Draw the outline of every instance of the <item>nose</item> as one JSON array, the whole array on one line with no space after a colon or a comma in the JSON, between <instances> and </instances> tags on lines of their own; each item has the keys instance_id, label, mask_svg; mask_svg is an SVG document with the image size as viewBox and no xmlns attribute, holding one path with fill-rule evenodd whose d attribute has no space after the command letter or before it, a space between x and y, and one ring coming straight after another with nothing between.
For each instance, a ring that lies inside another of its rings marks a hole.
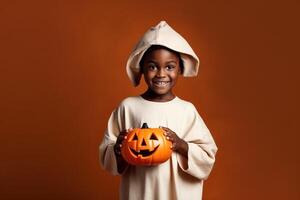
<instances>
[{"instance_id":1,"label":"nose","mask_svg":"<svg viewBox=\"0 0 300 200\"><path fill-rule=\"evenodd\" d=\"M141 146L146 146L147 145L144 139L143 138Z\"/></svg>"},{"instance_id":2,"label":"nose","mask_svg":"<svg viewBox=\"0 0 300 200\"><path fill-rule=\"evenodd\" d=\"M164 69L160 68L157 72L156 76L159 77L165 77L166 74L165 73Z\"/></svg>"}]
</instances>

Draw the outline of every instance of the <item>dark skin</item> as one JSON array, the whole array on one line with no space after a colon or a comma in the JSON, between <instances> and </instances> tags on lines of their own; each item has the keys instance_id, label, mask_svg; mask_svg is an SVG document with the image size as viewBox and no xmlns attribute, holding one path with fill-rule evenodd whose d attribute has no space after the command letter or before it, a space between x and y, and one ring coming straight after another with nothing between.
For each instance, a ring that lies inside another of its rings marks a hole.
<instances>
[{"instance_id":1,"label":"dark skin","mask_svg":"<svg viewBox=\"0 0 300 200\"><path fill-rule=\"evenodd\" d=\"M128 164L123 158L121 155L121 149L123 140L126 139L127 136L126 136L131 129L127 130L125 130L121 131L118 137L115 145L114 146L114 151L116 156L117 162L117 164L118 172L121 173L125 170L128 165Z\"/></svg>"},{"instance_id":2,"label":"dark skin","mask_svg":"<svg viewBox=\"0 0 300 200\"><path fill-rule=\"evenodd\" d=\"M176 97L172 90L176 83L178 77L182 72L180 65L180 59L178 53L161 46L153 46L146 52L141 62L141 66L145 81L147 83L148 87L147 91L141 95L145 99L150 101L161 102L166 102L171 100ZM165 132L166 139L172 142L172 150L182 155L187 158L188 154L188 143L179 137L178 137L176 133L170 129L166 127L159 127L166 131ZM119 173L122 173L128 164L126 162L122 157L120 151L122 143L126 136L129 130L121 132L114 147L115 153L117 158L118 168Z\"/></svg>"}]
</instances>

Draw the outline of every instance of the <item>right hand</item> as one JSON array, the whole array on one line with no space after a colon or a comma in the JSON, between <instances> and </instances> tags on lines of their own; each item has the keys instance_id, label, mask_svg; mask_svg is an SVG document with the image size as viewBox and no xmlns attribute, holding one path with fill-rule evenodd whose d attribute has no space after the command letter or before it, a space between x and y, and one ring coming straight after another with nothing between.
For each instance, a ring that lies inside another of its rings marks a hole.
<instances>
[{"instance_id":1,"label":"right hand","mask_svg":"<svg viewBox=\"0 0 300 200\"><path fill-rule=\"evenodd\" d=\"M116 142L114 146L114 151L117 156L120 156L121 154L121 149L123 140L127 138L127 136L128 132L132 130L132 128L129 128L131 129L121 131L117 138Z\"/></svg>"}]
</instances>

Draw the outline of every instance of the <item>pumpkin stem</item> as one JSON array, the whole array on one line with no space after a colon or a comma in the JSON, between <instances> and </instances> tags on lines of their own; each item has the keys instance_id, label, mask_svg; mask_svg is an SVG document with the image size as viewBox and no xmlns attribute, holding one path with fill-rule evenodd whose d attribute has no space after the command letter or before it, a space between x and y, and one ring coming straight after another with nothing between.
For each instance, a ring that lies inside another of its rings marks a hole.
<instances>
[{"instance_id":1,"label":"pumpkin stem","mask_svg":"<svg viewBox=\"0 0 300 200\"><path fill-rule=\"evenodd\" d=\"M143 129L149 128L148 127L147 123L143 123L142 128Z\"/></svg>"}]
</instances>

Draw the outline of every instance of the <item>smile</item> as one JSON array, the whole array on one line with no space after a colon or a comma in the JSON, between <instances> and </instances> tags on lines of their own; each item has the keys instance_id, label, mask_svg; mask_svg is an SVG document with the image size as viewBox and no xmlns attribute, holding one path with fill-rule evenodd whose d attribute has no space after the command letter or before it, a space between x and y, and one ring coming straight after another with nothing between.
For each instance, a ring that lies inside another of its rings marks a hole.
<instances>
[{"instance_id":1,"label":"smile","mask_svg":"<svg viewBox=\"0 0 300 200\"><path fill-rule=\"evenodd\" d=\"M147 150L140 150L140 152L135 151L134 149L130 148L131 152L136 156L141 155L143 157L149 156L155 152L159 146L158 144L158 146L154 148L155 149L151 151Z\"/></svg>"},{"instance_id":2,"label":"smile","mask_svg":"<svg viewBox=\"0 0 300 200\"><path fill-rule=\"evenodd\" d=\"M167 85L171 82L169 81L155 81L153 82L155 86L162 87L168 86Z\"/></svg>"}]
</instances>

